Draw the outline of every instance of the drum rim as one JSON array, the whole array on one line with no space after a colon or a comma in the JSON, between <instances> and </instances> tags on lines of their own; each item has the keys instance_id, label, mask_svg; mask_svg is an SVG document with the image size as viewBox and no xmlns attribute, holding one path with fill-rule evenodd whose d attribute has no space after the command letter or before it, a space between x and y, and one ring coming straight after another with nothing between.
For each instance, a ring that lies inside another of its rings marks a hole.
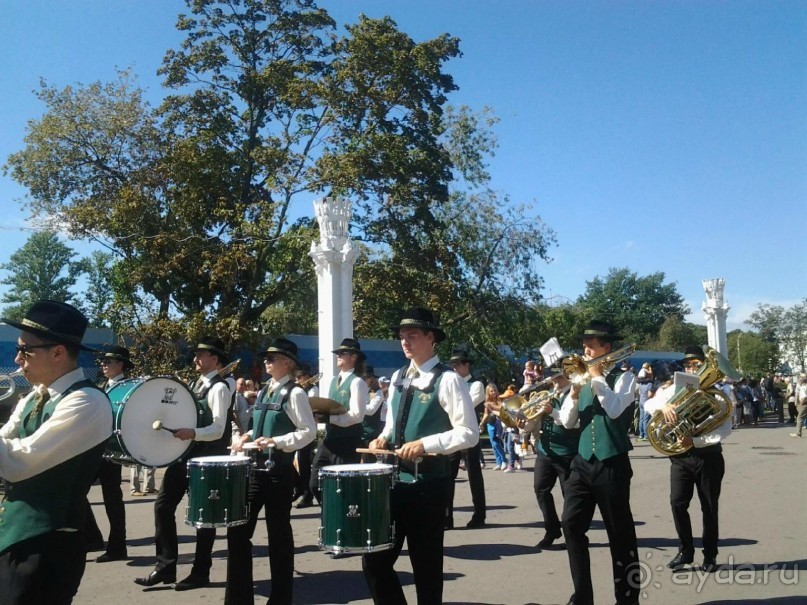
<instances>
[{"instance_id":1,"label":"drum rim","mask_svg":"<svg viewBox=\"0 0 807 605\"><path fill-rule=\"evenodd\" d=\"M357 476L380 475L392 474L394 470L394 466L389 464L381 463L371 463L365 464L356 463L352 464L332 465L322 467L319 471L319 476ZM364 469L356 468L358 467L369 467Z\"/></svg>"},{"instance_id":2,"label":"drum rim","mask_svg":"<svg viewBox=\"0 0 807 605\"><path fill-rule=\"evenodd\" d=\"M210 455L212 456L199 456L188 459L187 464L188 466L201 467L208 467L219 466L223 467L232 466L247 466L252 463L252 459L247 456ZM209 460L212 458L216 458L218 460ZM226 457L229 460L222 460Z\"/></svg>"}]
</instances>

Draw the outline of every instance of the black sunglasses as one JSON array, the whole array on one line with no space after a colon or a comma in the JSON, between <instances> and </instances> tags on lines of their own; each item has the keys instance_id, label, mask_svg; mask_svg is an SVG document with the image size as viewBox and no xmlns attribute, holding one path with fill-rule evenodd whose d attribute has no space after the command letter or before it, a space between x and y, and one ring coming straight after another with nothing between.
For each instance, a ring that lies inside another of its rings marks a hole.
<instances>
[{"instance_id":1,"label":"black sunglasses","mask_svg":"<svg viewBox=\"0 0 807 605\"><path fill-rule=\"evenodd\" d=\"M43 349L52 348L58 346L56 342L51 344L27 345L19 345L15 346L17 354L21 354L24 356L30 356L32 351L36 349Z\"/></svg>"}]
</instances>

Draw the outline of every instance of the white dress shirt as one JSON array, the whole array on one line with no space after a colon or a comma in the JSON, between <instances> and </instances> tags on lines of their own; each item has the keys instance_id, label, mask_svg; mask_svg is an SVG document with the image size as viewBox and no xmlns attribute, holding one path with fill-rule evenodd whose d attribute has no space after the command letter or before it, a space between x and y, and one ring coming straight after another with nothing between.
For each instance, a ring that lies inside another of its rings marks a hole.
<instances>
[{"instance_id":1,"label":"white dress shirt","mask_svg":"<svg viewBox=\"0 0 807 605\"><path fill-rule=\"evenodd\" d=\"M362 422L366 413L367 405L369 401L369 390L364 380L358 377L350 383L350 395L349 408L346 413L329 416L329 423L341 427L348 427ZM340 372L338 376L339 384L343 383L347 377L353 374L353 370Z\"/></svg>"},{"instance_id":2,"label":"white dress shirt","mask_svg":"<svg viewBox=\"0 0 807 605\"><path fill-rule=\"evenodd\" d=\"M277 448L285 452L291 452L303 448L316 438L316 423L306 392L297 386L292 386L288 400L284 410L296 428L291 432L270 438L275 442ZM271 379L267 387L269 393L273 393L277 389L290 382L291 378L287 375L277 381ZM249 430L246 434L253 438L253 430ZM254 418L259 414L253 414Z\"/></svg>"},{"instance_id":3,"label":"white dress shirt","mask_svg":"<svg viewBox=\"0 0 807 605\"><path fill-rule=\"evenodd\" d=\"M588 385L584 385L583 389L590 387L593 393L598 399L601 406L610 418L617 419L627 407L633 403L636 378L632 372L624 372L618 377L613 390L609 387L604 376L592 377ZM579 419L578 400L573 398L571 389L564 399L559 414L563 426L570 429L578 426Z\"/></svg>"},{"instance_id":4,"label":"white dress shirt","mask_svg":"<svg viewBox=\"0 0 807 605\"><path fill-rule=\"evenodd\" d=\"M0 430L0 475L13 482L28 479L79 455L105 441L111 436L113 421L112 410L109 400L101 390L94 388L84 388L71 392L57 402L52 416L47 420L31 435L21 439L16 437L23 420L22 416L26 403L36 394L36 389L17 404L9 420ZM77 368L55 380L48 388L51 399L57 399L72 385L84 379L83 369Z\"/></svg>"},{"instance_id":5,"label":"white dress shirt","mask_svg":"<svg viewBox=\"0 0 807 605\"><path fill-rule=\"evenodd\" d=\"M443 372L438 391L438 402L448 415L452 426L450 430L420 438L426 453L448 454L475 446L479 439L479 430L474 411L474 407L468 387L467 382L452 370L447 370ZM424 388L429 385L434 375L434 368L439 362L439 358L435 356L417 368L413 361L409 367L415 367L420 374L411 381L416 388ZM390 441L392 437L394 419L390 402L400 370L396 370L392 377L389 393L385 425L380 437Z\"/></svg>"},{"instance_id":6,"label":"white dress shirt","mask_svg":"<svg viewBox=\"0 0 807 605\"><path fill-rule=\"evenodd\" d=\"M221 438L230 420L227 416L227 412L230 406L231 392L226 381L221 381L213 385L207 393L206 397L207 403L212 413L212 423L204 427L194 428L195 434L194 441L214 441ZM199 377L204 386L196 390L202 390L208 387L210 383L218 374L218 370L214 370L206 375Z\"/></svg>"}]
</instances>

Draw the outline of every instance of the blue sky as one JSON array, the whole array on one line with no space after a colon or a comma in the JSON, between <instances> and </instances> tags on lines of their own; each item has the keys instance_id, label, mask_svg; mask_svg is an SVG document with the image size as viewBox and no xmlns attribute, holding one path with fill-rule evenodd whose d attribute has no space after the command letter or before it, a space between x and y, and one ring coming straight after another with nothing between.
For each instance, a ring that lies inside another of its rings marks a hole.
<instances>
[{"instance_id":1,"label":"blue sky","mask_svg":"<svg viewBox=\"0 0 807 605\"><path fill-rule=\"evenodd\" d=\"M540 266L546 296L557 302L578 297L592 278L605 275L610 267L628 267L642 275L663 271L694 309L690 320L703 324L701 279L725 276L730 327L737 327L759 303L793 305L807 296L807 20L807 3L796 1L622 1L618 2L433 0L332 0L320 3L342 25L356 21L359 12L374 17L389 15L416 40L424 40L446 32L460 38L463 55L446 66L460 88L450 102L478 108L490 106L501 120L496 130L500 145L490 167L495 188L510 195L514 202L534 202L537 215L558 234L558 244L551 252L553 262ZM114 69L131 67L156 103L162 94L156 73L166 49L177 46L181 38L173 23L185 4L179 0L4 0L0 5L0 107L0 159L22 148L27 120L41 117L43 109L33 95L41 76L54 86L114 79ZM7 177L0 176L0 263L26 242L31 225L16 201L26 193ZM89 249L72 242L83 254Z\"/></svg>"}]
</instances>

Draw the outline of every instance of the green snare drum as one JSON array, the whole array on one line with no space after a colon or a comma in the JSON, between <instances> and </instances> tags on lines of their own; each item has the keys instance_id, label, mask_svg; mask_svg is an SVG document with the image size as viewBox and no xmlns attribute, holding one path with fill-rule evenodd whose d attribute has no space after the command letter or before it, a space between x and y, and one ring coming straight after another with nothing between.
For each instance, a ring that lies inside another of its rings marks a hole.
<instances>
[{"instance_id":1,"label":"green snare drum","mask_svg":"<svg viewBox=\"0 0 807 605\"><path fill-rule=\"evenodd\" d=\"M320 549L337 554L355 552L367 553L392 548L394 540L394 526L391 522L390 511L390 494L393 476L393 465L375 463L371 464L350 464L326 466L319 471L319 481L322 494L322 512L318 543Z\"/></svg>"},{"instance_id":2,"label":"green snare drum","mask_svg":"<svg viewBox=\"0 0 807 605\"><path fill-rule=\"evenodd\" d=\"M188 489L188 505L186 509L185 523L200 528L230 527L247 523L248 517L247 488L251 464L250 458L243 456L224 456L192 457L187 463Z\"/></svg>"}]
</instances>

